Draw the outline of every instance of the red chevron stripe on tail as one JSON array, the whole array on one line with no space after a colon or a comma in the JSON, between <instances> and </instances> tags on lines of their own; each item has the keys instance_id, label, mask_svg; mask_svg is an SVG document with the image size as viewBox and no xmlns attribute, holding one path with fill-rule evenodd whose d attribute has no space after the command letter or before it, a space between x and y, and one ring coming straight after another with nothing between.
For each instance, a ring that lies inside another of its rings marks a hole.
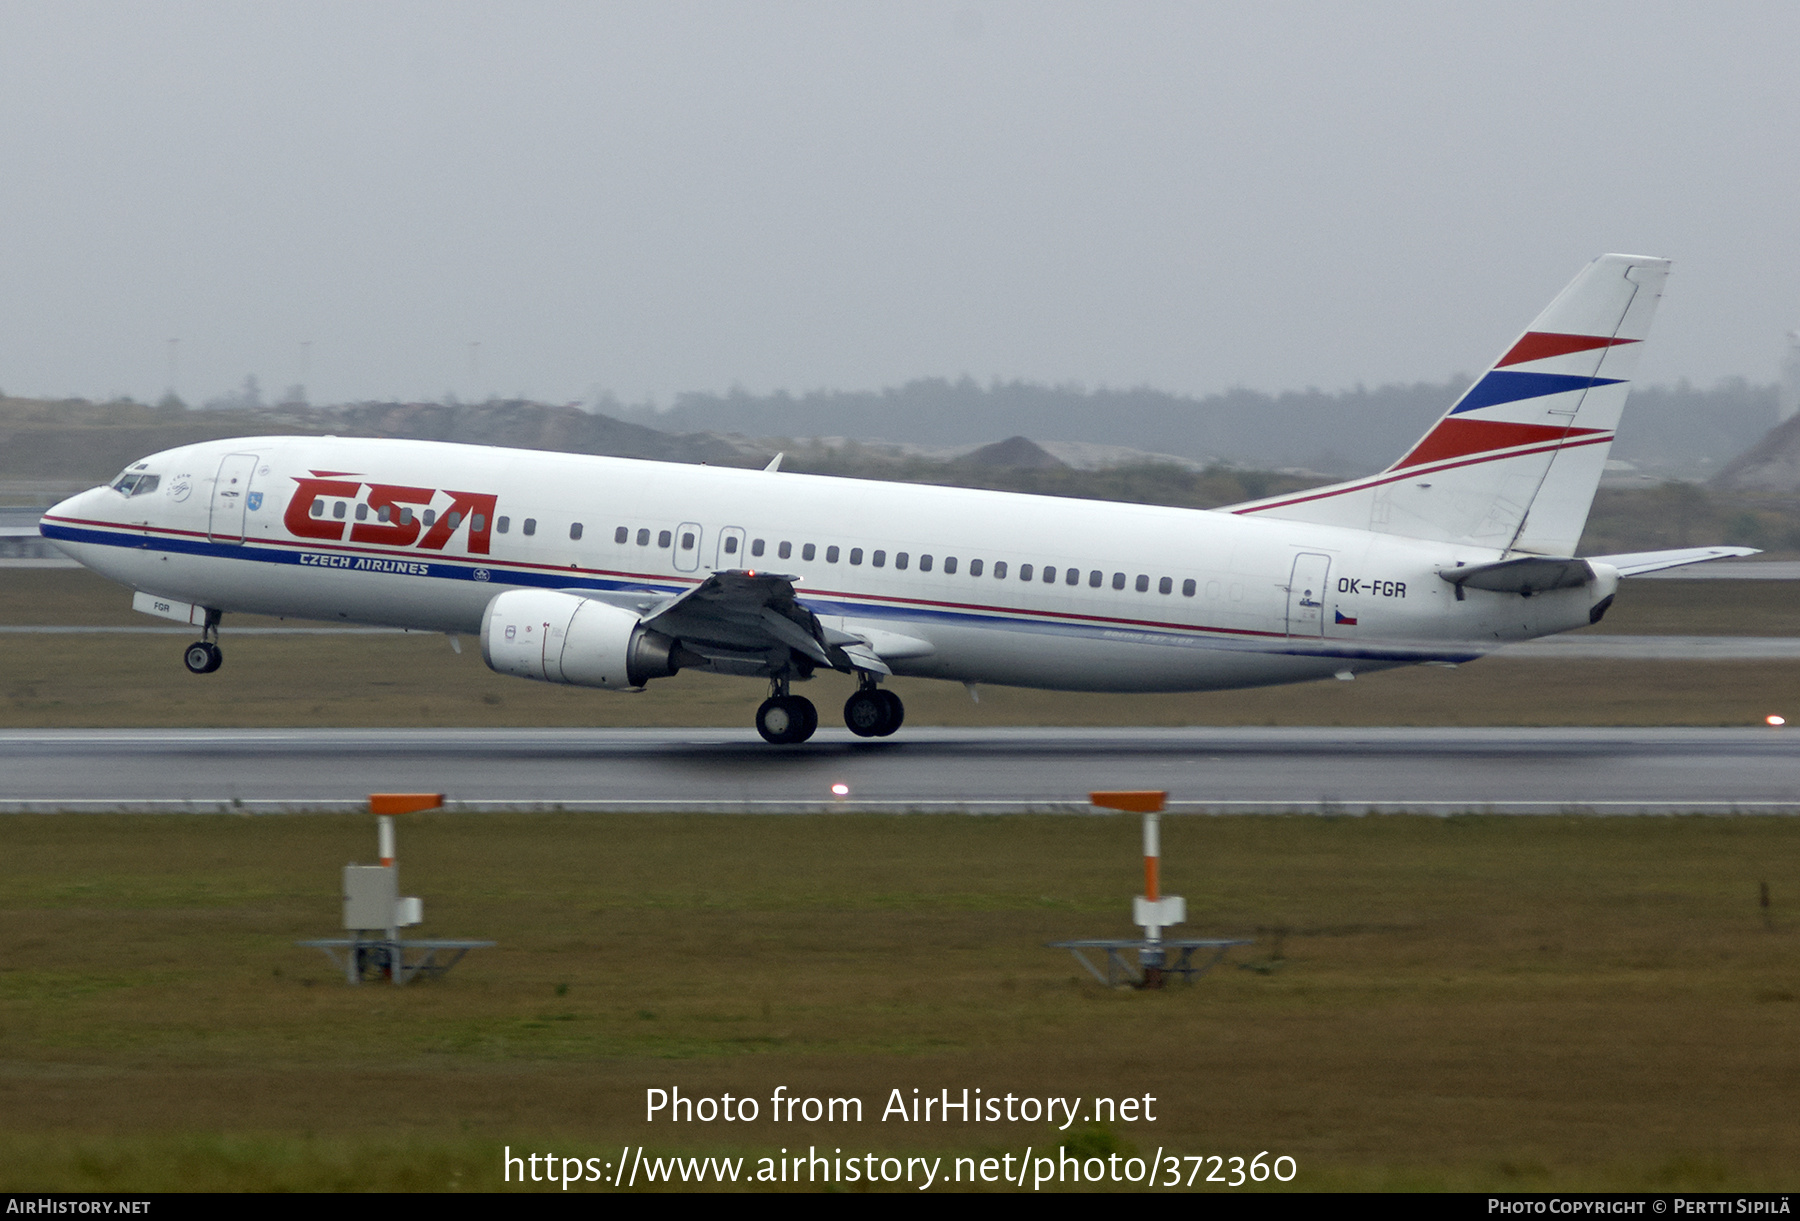
<instances>
[{"instance_id":1,"label":"red chevron stripe on tail","mask_svg":"<svg viewBox=\"0 0 1800 1221\"><path fill-rule=\"evenodd\" d=\"M1640 342L1635 339L1626 339L1545 332L1527 332L1493 367L1498 368L1574 353L1625 344Z\"/></svg>"},{"instance_id":2,"label":"red chevron stripe on tail","mask_svg":"<svg viewBox=\"0 0 1800 1221\"><path fill-rule=\"evenodd\" d=\"M1389 469L1394 470L1482 453L1541 443L1553 443L1606 430L1484 420L1451 416L1444 419L1403 458Z\"/></svg>"}]
</instances>

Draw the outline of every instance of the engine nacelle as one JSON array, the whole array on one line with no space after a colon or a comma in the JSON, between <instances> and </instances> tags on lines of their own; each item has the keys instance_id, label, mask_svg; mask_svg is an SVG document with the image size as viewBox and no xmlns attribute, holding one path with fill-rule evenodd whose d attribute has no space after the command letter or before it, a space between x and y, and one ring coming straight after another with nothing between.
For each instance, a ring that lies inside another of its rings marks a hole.
<instances>
[{"instance_id":1,"label":"engine nacelle","mask_svg":"<svg viewBox=\"0 0 1800 1221\"><path fill-rule=\"evenodd\" d=\"M672 656L674 640L644 627L636 614L599 601L556 591L514 590L494 596L484 612L481 630L482 658L495 672L536 680L617 690L640 689L649 679L673 675L680 666Z\"/></svg>"}]
</instances>

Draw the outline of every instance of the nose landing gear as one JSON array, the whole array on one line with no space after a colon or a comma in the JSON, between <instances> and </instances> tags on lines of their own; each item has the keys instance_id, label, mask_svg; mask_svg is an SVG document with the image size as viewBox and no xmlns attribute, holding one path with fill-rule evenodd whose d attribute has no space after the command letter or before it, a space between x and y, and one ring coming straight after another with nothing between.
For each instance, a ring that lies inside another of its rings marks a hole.
<instances>
[{"instance_id":1,"label":"nose landing gear","mask_svg":"<svg viewBox=\"0 0 1800 1221\"><path fill-rule=\"evenodd\" d=\"M222 663L222 652L216 644L206 641L197 641L188 646L184 655L184 664L189 671L196 674L204 674L216 671Z\"/></svg>"},{"instance_id":2,"label":"nose landing gear","mask_svg":"<svg viewBox=\"0 0 1800 1221\"><path fill-rule=\"evenodd\" d=\"M183 658L186 668L195 675L216 672L222 664L222 651L216 642L221 612L208 608L203 629L203 638L187 646Z\"/></svg>"}]
</instances>

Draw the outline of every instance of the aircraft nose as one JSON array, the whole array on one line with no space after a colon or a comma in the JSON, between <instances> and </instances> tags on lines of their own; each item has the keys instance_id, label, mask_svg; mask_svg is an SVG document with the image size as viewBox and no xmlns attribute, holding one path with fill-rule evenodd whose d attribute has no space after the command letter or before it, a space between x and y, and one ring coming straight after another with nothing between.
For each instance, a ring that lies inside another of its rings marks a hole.
<instances>
[{"instance_id":1,"label":"aircraft nose","mask_svg":"<svg viewBox=\"0 0 1800 1221\"><path fill-rule=\"evenodd\" d=\"M44 514L44 518L77 518L91 515L86 511L96 495L105 492L104 488L94 488L74 495L54 505ZM40 520L40 532L42 532L44 523Z\"/></svg>"},{"instance_id":2,"label":"aircraft nose","mask_svg":"<svg viewBox=\"0 0 1800 1221\"><path fill-rule=\"evenodd\" d=\"M89 490L68 498L51 507L39 521L39 533L70 558L79 559L76 527L73 522L90 521L99 516L96 498L109 494L107 488L102 487Z\"/></svg>"}]
</instances>

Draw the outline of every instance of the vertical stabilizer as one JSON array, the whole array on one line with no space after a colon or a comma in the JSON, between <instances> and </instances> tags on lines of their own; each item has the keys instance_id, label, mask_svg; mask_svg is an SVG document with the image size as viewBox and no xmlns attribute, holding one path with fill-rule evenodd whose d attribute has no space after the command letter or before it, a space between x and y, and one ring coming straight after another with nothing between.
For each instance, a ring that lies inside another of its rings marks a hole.
<instances>
[{"instance_id":1,"label":"vertical stabilizer","mask_svg":"<svg viewBox=\"0 0 1800 1221\"><path fill-rule=\"evenodd\" d=\"M1665 259L1606 254L1591 262L1494 364L1404 456L1378 476L1237 506L1231 511L1542 555L1573 555L1597 487L1669 265Z\"/></svg>"}]
</instances>

